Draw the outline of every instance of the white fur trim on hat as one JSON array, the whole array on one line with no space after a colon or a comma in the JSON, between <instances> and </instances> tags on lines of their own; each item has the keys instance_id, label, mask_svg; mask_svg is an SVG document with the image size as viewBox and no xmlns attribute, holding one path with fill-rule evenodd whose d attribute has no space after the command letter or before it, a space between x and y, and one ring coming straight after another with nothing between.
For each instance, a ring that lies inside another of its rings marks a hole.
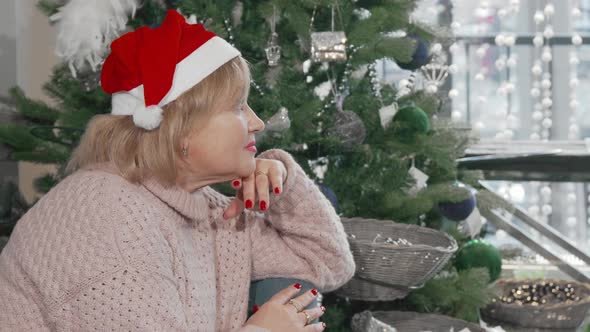
<instances>
[{"instance_id":1,"label":"white fur trim on hat","mask_svg":"<svg viewBox=\"0 0 590 332\"><path fill-rule=\"evenodd\" d=\"M134 111L133 116L133 120L136 126L143 128L147 130L152 130L158 127L162 121L162 117L163 111L161 107L156 105L145 107L139 107Z\"/></svg>"},{"instance_id":2,"label":"white fur trim on hat","mask_svg":"<svg viewBox=\"0 0 590 332\"><path fill-rule=\"evenodd\" d=\"M240 52L220 37L215 36L202 45L176 65L172 86L169 91L160 102L157 106L162 107L173 101L189 89L197 84L227 62L240 55ZM153 121L146 121L152 124L156 122L156 116L151 112L145 115L136 115L135 110L145 109L144 104L144 90L142 84L129 91L114 93L112 96L112 114L125 115L133 115L136 125L149 130L157 128L161 119L161 112L154 112L159 114L158 125L150 129L146 127L140 125L137 123L147 123L143 120L135 120L149 118ZM139 104L133 105L135 101L139 101Z\"/></svg>"}]
</instances>

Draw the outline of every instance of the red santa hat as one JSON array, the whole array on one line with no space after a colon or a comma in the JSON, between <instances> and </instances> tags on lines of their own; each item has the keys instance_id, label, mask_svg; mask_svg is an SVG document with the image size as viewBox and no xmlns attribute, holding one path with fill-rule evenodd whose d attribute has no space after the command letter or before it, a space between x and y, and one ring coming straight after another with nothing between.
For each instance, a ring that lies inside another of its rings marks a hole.
<instances>
[{"instance_id":1,"label":"red santa hat","mask_svg":"<svg viewBox=\"0 0 590 332\"><path fill-rule=\"evenodd\" d=\"M169 10L165 19L159 27L153 29L145 26L124 35L112 42L110 54L105 61L101 75L101 87L107 93L112 94L112 115L132 115L136 126L149 130L157 128L162 120L162 107L171 102L230 60L240 55L240 52L224 40L206 29L200 24L189 24L181 14L173 10Z\"/></svg>"}]
</instances>

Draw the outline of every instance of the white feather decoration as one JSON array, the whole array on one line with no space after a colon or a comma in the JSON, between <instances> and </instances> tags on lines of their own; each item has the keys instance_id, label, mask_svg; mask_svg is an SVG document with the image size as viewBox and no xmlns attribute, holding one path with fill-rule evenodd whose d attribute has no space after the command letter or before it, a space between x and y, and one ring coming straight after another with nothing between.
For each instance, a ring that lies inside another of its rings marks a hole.
<instances>
[{"instance_id":1,"label":"white feather decoration","mask_svg":"<svg viewBox=\"0 0 590 332\"><path fill-rule=\"evenodd\" d=\"M125 30L129 14L135 15L139 0L71 0L61 7L58 12L50 17L51 21L56 23L58 29L56 54L64 59L68 64L73 76L76 77L76 70L81 70L87 62L94 72L103 61L106 51L111 42L119 36L121 32Z\"/></svg>"}]
</instances>

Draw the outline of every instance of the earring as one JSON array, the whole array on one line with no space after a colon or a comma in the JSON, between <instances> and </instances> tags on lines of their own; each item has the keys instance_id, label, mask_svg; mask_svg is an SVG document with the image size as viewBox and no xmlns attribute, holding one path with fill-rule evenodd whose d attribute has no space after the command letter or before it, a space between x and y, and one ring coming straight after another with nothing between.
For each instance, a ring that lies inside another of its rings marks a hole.
<instances>
[{"instance_id":1,"label":"earring","mask_svg":"<svg viewBox=\"0 0 590 332\"><path fill-rule=\"evenodd\" d=\"M188 151L187 147L183 147L182 150L182 155L185 157L189 156L188 155Z\"/></svg>"}]
</instances>

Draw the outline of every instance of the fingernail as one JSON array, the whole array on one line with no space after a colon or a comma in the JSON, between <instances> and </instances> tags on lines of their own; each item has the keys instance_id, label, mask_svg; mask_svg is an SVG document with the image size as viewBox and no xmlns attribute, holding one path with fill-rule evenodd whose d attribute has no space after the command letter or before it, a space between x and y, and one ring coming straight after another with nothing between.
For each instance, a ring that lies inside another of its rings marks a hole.
<instances>
[{"instance_id":1,"label":"fingernail","mask_svg":"<svg viewBox=\"0 0 590 332\"><path fill-rule=\"evenodd\" d=\"M248 209L252 208L253 204L251 200L246 200L245 205L246 208Z\"/></svg>"},{"instance_id":2,"label":"fingernail","mask_svg":"<svg viewBox=\"0 0 590 332\"><path fill-rule=\"evenodd\" d=\"M274 190L275 194L280 194L280 190L279 187L276 187Z\"/></svg>"},{"instance_id":3,"label":"fingernail","mask_svg":"<svg viewBox=\"0 0 590 332\"><path fill-rule=\"evenodd\" d=\"M323 312L327 311L325 310L327 309L323 306L320 307Z\"/></svg>"},{"instance_id":4,"label":"fingernail","mask_svg":"<svg viewBox=\"0 0 590 332\"><path fill-rule=\"evenodd\" d=\"M259 309L259 307L255 304L253 307L253 313L256 313Z\"/></svg>"},{"instance_id":5,"label":"fingernail","mask_svg":"<svg viewBox=\"0 0 590 332\"><path fill-rule=\"evenodd\" d=\"M261 201L260 204L260 209L261 211L265 211L267 207L267 205L265 201Z\"/></svg>"},{"instance_id":6,"label":"fingernail","mask_svg":"<svg viewBox=\"0 0 590 332\"><path fill-rule=\"evenodd\" d=\"M318 293L316 289L312 289L311 292L314 296L317 296L317 292Z\"/></svg>"},{"instance_id":7,"label":"fingernail","mask_svg":"<svg viewBox=\"0 0 590 332\"><path fill-rule=\"evenodd\" d=\"M237 181L237 180L233 182L233 186L236 187L238 187L240 185L240 181Z\"/></svg>"},{"instance_id":8,"label":"fingernail","mask_svg":"<svg viewBox=\"0 0 590 332\"><path fill-rule=\"evenodd\" d=\"M297 283L293 286L297 289L301 289L302 285L299 283Z\"/></svg>"},{"instance_id":9,"label":"fingernail","mask_svg":"<svg viewBox=\"0 0 590 332\"><path fill-rule=\"evenodd\" d=\"M327 326L323 321L322 324L323 329L325 329Z\"/></svg>"}]
</instances>

